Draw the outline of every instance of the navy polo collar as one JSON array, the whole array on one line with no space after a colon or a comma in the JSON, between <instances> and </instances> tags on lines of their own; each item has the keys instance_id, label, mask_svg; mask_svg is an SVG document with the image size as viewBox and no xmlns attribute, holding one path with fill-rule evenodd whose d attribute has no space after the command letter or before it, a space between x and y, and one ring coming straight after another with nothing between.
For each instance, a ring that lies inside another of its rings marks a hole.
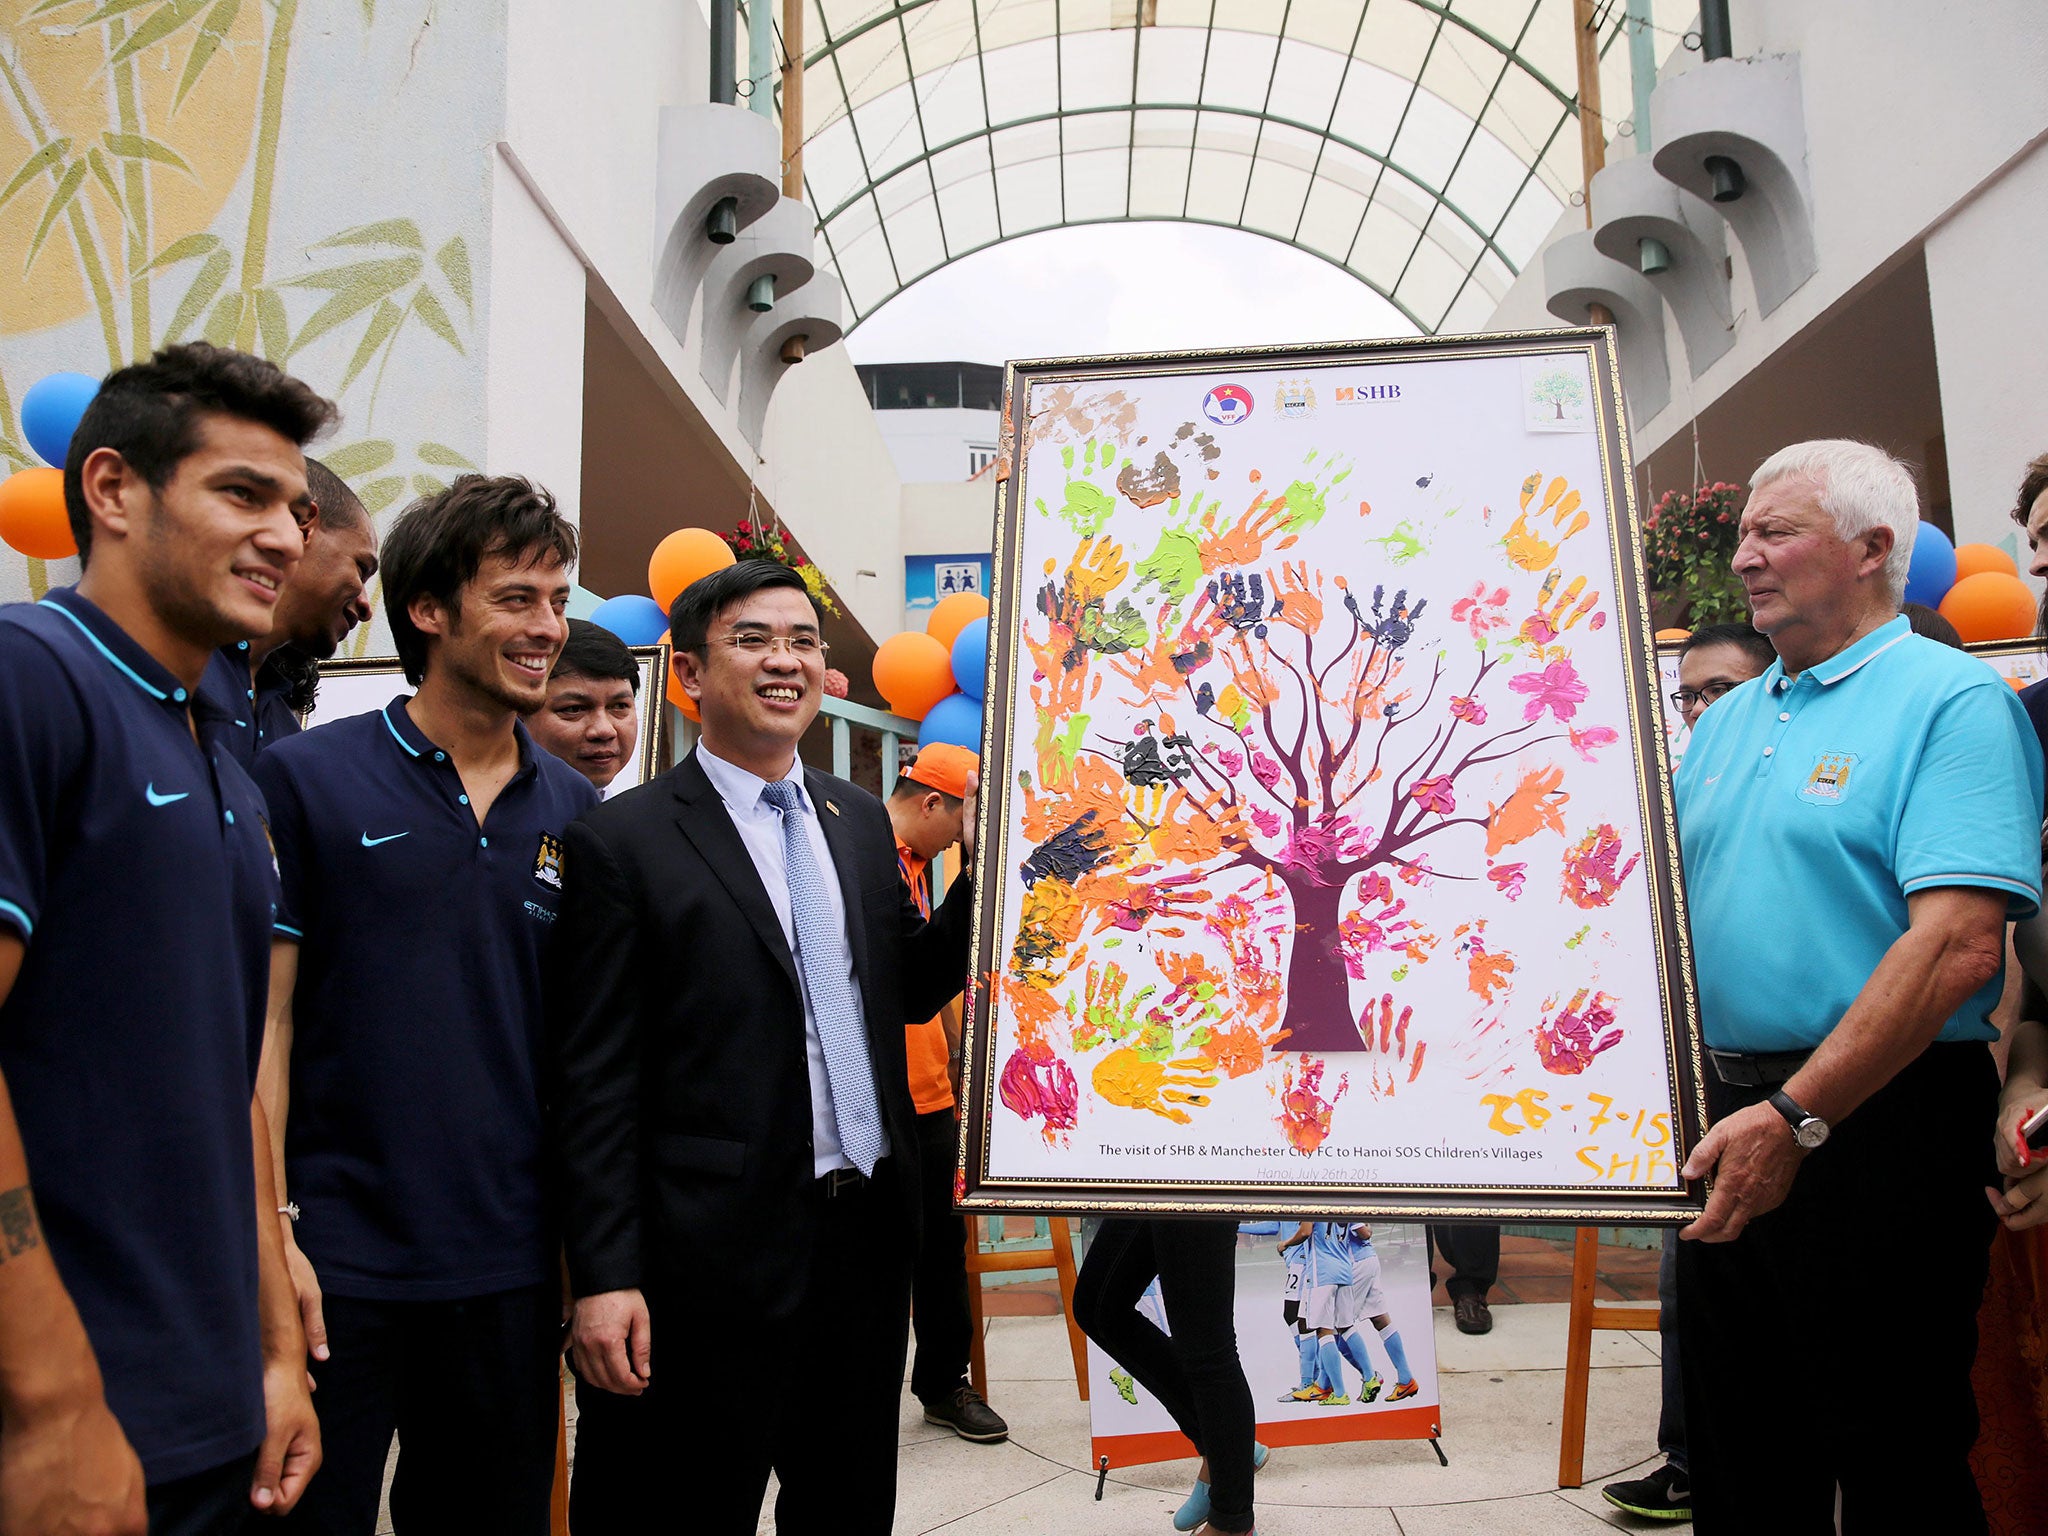
<instances>
[{"instance_id":1,"label":"navy polo collar","mask_svg":"<svg viewBox=\"0 0 2048 1536\"><path fill-rule=\"evenodd\" d=\"M410 759L430 767L449 763L448 754L421 731L406 707L413 695L401 694L387 704L381 713L387 732ZM537 767L533 742L522 722L515 718L513 724L519 755L519 767L510 782L516 783L533 774Z\"/></svg>"},{"instance_id":2,"label":"navy polo collar","mask_svg":"<svg viewBox=\"0 0 2048 1536\"><path fill-rule=\"evenodd\" d=\"M52 609L70 621L108 665L147 696L173 710L184 713L192 696L181 682L97 605L79 595L74 587L52 588L40 605Z\"/></svg>"}]
</instances>

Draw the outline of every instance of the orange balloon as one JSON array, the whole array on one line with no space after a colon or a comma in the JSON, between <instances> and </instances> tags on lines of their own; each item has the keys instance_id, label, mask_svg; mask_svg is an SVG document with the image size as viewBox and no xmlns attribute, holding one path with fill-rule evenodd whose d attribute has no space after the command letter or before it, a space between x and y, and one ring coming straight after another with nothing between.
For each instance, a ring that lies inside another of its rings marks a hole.
<instances>
[{"instance_id":1,"label":"orange balloon","mask_svg":"<svg viewBox=\"0 0 2048 1536\"><path fill-rule=\"evenodd\" d=\"M873 664L873 682L894 713L919 721L938 701L955 691L948 646L929 634L906 632L889 637L877 650Z\"/></svg>"},{"instance_id":2,"label":"orange balloon","mask_svg":"<svg viewBox=\"0 0 2048 1536\"><path fill-rule=\"evenodd\" d=\"M671 667L666 690L666 697L685 717L695 722L701 723L701 714L695 701L685 692Z\"/></svg>"},{"instance_id":3,"label":"orange balloon","mask_svg":"<svg viewBox=\"0 0 2048 1536\"><path fill-rule=\"evenodd\" d=\"M1690 630L1675 627L1657 630L1654 639L1660 643L1682 642L1690 638Z\"/></svg>"},{"instance_id":4,"label":"orange balloon","mask_svg":"<svg viewBox=\"0 0 2048 1536\"><path fill-rule=\"evenodd\" d=\"M1980 543L1970 543L1956 546L1957 577L1959 581L1973 575L1991 572L2017 577L2019 573L2013 558L1994 546Z\"/></svg>"},{"instance_id":5,"label":"orange balloon","mask_svg":"<svg viewBox=\"0 0 2048 1536\"><path fill-rule=\"evenodd\" d=\"M2037 600L2031 588L2015 575L1993 571L1983 571L1961 578L1942 600L1938 612L1952 624L1966 643L2022 638L2033 634L2037 613Z\"/></svg>"},{"instance_id":6,"label":"orange balloon","mask_svg":"<svg viewBox=\"0 0 2048 1536\"><path fill-rule=\"evenodd\" d=\"M62 470L48 466L22 470L0 483L0 540L23 555L47 560L71 557L78 553L65 510Z\"/></svg>"},{"instance_id":7,"label":"orange balloon","mask_svg":"<svg viewBox=\"0 0 2048 1536\"><path fill-rule=\"evenodd\" d=\"M683 589L703 576L734 563L736 555L717 533L702 528L683 528L666 535L655 548L648 566L649 595L666 612Z\"/></svg>"},{"instance_id":8,"label":"orange balloon","mask_svg":"<svg viewBox=\"0 0 2048 1536\"><path fill-rule=\"evenodd\" d=\"M951 647L961 630L976 619L987 616L990 610L987 600L979 595L968 593L956 593L940 600L929 615L926 633L950 653Z\"/></svg>"}]
</instances>

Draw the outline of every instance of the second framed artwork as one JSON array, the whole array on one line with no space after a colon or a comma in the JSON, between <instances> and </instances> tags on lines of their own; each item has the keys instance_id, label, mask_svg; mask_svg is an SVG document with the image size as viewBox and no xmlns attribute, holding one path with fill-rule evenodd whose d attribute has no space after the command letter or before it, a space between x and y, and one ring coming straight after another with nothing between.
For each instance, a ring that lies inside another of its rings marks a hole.
<instances>
[{"instance_id":1,"label":"second framed artwork","mask_svg":"<svg viewBox=\"0 0 2048 1536\"><path fill-rule=\"evenodd\" d=\"M996 542L977 910L961 1189L968 1208L1363 1214L1561 1221L1674 1220L1701 1207L1679 1170L1702 1131L1701 1063L1660 706L1610 332L1584 331L1012 364L1005 406L1007 478Z\"/></svg>"}]
</instances>

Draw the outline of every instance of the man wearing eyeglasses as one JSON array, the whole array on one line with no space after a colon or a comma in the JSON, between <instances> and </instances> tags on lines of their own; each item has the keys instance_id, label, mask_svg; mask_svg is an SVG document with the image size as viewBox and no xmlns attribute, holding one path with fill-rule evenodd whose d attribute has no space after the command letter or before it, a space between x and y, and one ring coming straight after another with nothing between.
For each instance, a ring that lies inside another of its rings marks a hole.
<instances>
[{"instance_id":1,"label":"man wearing eyeglasses","mask_svg":"<svg viewBox=\"0 0 2048 1536\"><path fill-rule=\"evenodd\" d=\"M1741 684L1761 675L1777 658L1769 639L1744 621L1706 625L1693 632L1680 652L1679 687L1669 695L1670 702L1680 713L1688 729L1694 728L1708 706Z\"/></svg>"},{"instance_id":2,"label":"man wearing eyeglasses","mask_svg":"<svg viewBox=\"0 0 2048 1536\"><path fill-rule=\"evenodd\" d=\"M893 1519L898 1414L918 1219L917 1133L905 1058L905 1025L930 1019L966 980L971 882L961 877L927 922L899 880L889 814L868 791L805 767L796 752L824 697L825 651L818 612L794 571L767 561L743 561L693 583L671 607L674 677L701 712L701 743L676 769L589 811L564 837L569 869L548 1001L566 1254L576 1304L571 1336L580 1417L570 1519L580 1536L675 1528L752 1534L771 1469L779 1477L778 1530L888 1533ZM971 866L974 780L968 779L962 867ZM707 1475L678 1476L679 1457L710 1463Z\"/></svg>"}]
</instances>

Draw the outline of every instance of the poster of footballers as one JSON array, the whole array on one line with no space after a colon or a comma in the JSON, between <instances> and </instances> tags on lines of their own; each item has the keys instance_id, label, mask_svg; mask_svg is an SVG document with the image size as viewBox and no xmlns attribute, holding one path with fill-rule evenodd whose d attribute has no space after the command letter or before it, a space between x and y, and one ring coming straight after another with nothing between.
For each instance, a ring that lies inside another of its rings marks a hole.
<instances>
[{"instance_id":1,"label":"poster of footballers","mask_svg":"<svg viewBox=\"0 0 2048 1536\"><path fill-rule=\"evenodd\" d=\"M1679 1170L1700 1129L1699 1050L1665 756L1667 744L1608 332L1591 330L1251 352L1011 364L987 713L969 1115L962 1184L969 1207L1175 1209L1568 1220L1672 1219L1698 1207Z\"/></svg>"},{"instance_id":2,"label":"poster of footballers","mask_svg":"<svg viewBox=\"0 0 2048 1536\"><path fill-rule=\"evenodd\" d=\"M1432 1438L1441 1431L1431 1317L1428 1254L1424 1227L1325 1220L1244 1223L1238 1237L1235 1313L1239 1355L1253 1392L1260 1442L1267 1447L1369 1439ZM1092 1343L1089 1358L1094 1463L1115 1467L1194 1455L1163 1407ZM1155 1285L1139 1307L1163 1332L1172 1330Z\"/></svg>"}]
</instances>

